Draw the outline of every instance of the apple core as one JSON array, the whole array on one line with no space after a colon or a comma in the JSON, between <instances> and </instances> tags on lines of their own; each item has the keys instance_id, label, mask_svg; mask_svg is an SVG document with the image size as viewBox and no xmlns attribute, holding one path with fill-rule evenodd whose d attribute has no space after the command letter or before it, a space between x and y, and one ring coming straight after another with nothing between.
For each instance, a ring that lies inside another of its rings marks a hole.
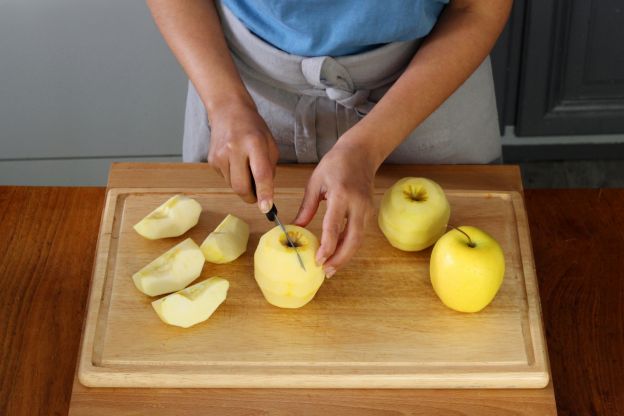
<instances>
[{"instance_id":1,"label":"apple core","mask_svg":"<svg viewBox=\"0 0 624 416\"><path fill-rule=\"evenodd\" d=\"M422 202L427 201L429 196L426 189L422 186L417 186L409 184L403 188L403 192L406 198L414 202Z\"/></svg>"},{"instance_id":2,"label":"apple core","mask_svg":"<svg viewBox=\"0 0 624 416\"><path fill-rule=\"evenodd\" d=\"M280 239L280 243L284 246L288 248L303 247L307 245L307 241L304 236L300 233L295 231L288 231L288 236L293 244L291 245L284 234Z\"/></svg>"}]
</instances>

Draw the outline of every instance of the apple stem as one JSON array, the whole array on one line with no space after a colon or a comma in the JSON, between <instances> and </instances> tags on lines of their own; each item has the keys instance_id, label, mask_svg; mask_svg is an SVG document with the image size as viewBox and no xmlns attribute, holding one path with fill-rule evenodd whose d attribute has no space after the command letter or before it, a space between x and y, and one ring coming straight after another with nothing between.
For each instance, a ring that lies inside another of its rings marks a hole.
<instances>
[{"instance_id":1,"label":"apple stem","mask_svg":"<svg viewBox=\"0 0 624 416\"><path fill-rule=\"evenodd\" d=\"M476 247L476 245L472 240L468 234L459 228L452 225L448 224L448 228L449 227L458 231L467 237L468 241L468 246L472 248Z\"/></svg>"}]
</instances>

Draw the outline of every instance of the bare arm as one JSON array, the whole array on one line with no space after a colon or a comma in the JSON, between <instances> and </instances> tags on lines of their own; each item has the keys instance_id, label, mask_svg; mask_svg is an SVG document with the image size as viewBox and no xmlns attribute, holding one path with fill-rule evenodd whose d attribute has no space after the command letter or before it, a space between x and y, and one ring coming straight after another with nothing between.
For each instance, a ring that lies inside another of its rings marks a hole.
<instances>
[{"instance_id":1,"label":"bare arm","mask_svg":"<svg viewBox=\"0 0 624 416\"><path fill-rule=\"evenodd\" d=\"M259 206L264 213L272 206L273 192L273 178L278 156L277 147L266 124L258 114L254 102L242 82L228 49L213 0L147 0L148 5L163 36L197 90L206 108L211 128L211 142L208 161L225 179L235 192L248 202L255 201L251 188L250 168L256 181Z\"/></svg>"},{"instance_id":2,"label":"bare arm","mask_svg":"<svg viewBox=\"0 0 624 416\"><path fill-rule=\"evenodd\" d=\"M432 32L425 40L406 70L393 86L368 115L345 135L347 140L340 142L352 146L364 146L369 150L371 160L378 166L405 138L458 88L476 69L490 52L508 17L512 0L451 0ZM391 118L393 123L383 122Z\"/></svg>"},{"instance_id":3,"label":"bare arm","mask_svg":"<svg viewBox=\"0 0 624 416\"><path fill-rule=\"evenodd\" d=\"M327 211L323 223L323 234L317 256L318 263L324 263L326 272L330 276L353 256L362 241L365 225L372 210L372 196L374 175L383 161L408 135L464 82L487 56L506 22L512 2L511 0L451 0L439 19L434 29L421 46L406 70L369 114L343 135L335 146L320 162L309 181L303 201L295 223L306 226L314 216L322 199L327 199Z\"/></svg>"}]
</instances>

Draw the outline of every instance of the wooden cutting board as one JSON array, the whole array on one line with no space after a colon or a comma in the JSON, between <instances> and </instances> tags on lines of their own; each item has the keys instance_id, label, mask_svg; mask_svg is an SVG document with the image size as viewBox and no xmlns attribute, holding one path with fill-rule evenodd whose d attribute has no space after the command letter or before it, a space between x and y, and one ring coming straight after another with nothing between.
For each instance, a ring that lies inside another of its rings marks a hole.
<instances>
[{"instance_id":1,"label":"wooden cutting board","mask_svg":"<svg viewBox=\"0 0 624 416\"><path fill-rule=\"evenodd\" d=\"M214 187L214 177L204 168L146 170L142 176L135 171L124 180L125 164L113 168L101 226L77 376L84 385L96 387L183 387L414 388L541 388L549 383L548 362L526 215L519 181L508 182L517 173L493 169L493 177L474 172L472 167L430 170L412 167L386 168L376 182L375 202L377 207L384 190L400 177L426 174L445 188L452 207L451 224L474 225L492 234L502 244L508 269L501 290L491 305L478 314L460 314L443 306L431 288L428 271L429 250L409 254L390 247L376 225L376 215L369 221L363 246L347 267L325 282L312 302L299 310L282 310L266 303L253 278L253 255L258 239L271 226L254 206L244 204L226 188ZM222 265L205 264L200 280L219 274L231 282L227 300L208 321L186 330L162 324L150 306L151 299L135 290L130 275L187 236L200 243L228 212L250 223L251 235L247 253L233 263ZM181 238L147 241L133 231L132 225L176 192L198 199L204 209L198 225ZM275 200L283 220L290 221L298 209L303 190L292 186L288 178L290 167L279 171ZM323 208L308 228L319 236Z\"/></svg>"}]
</instances>

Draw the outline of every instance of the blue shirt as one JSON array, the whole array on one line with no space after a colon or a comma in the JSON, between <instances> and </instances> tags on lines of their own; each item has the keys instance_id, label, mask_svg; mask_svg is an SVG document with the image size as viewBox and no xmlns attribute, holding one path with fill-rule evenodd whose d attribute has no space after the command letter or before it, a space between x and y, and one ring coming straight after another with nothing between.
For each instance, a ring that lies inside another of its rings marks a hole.
<instances>
[{"instance_id":1,"label":"blue shirt","mask_svg":"<svg viewBox=\"0 0 624 416\"><path fill-rule=\"evenodd\" d=\"M342 56L362 52L390 42L413 40L426 36L432 29L447 0L268 0L223 0L224 4L241 20L249 30L267 42L280 49L289 53L304 56Z\"/></svg>"}]
</instances>

